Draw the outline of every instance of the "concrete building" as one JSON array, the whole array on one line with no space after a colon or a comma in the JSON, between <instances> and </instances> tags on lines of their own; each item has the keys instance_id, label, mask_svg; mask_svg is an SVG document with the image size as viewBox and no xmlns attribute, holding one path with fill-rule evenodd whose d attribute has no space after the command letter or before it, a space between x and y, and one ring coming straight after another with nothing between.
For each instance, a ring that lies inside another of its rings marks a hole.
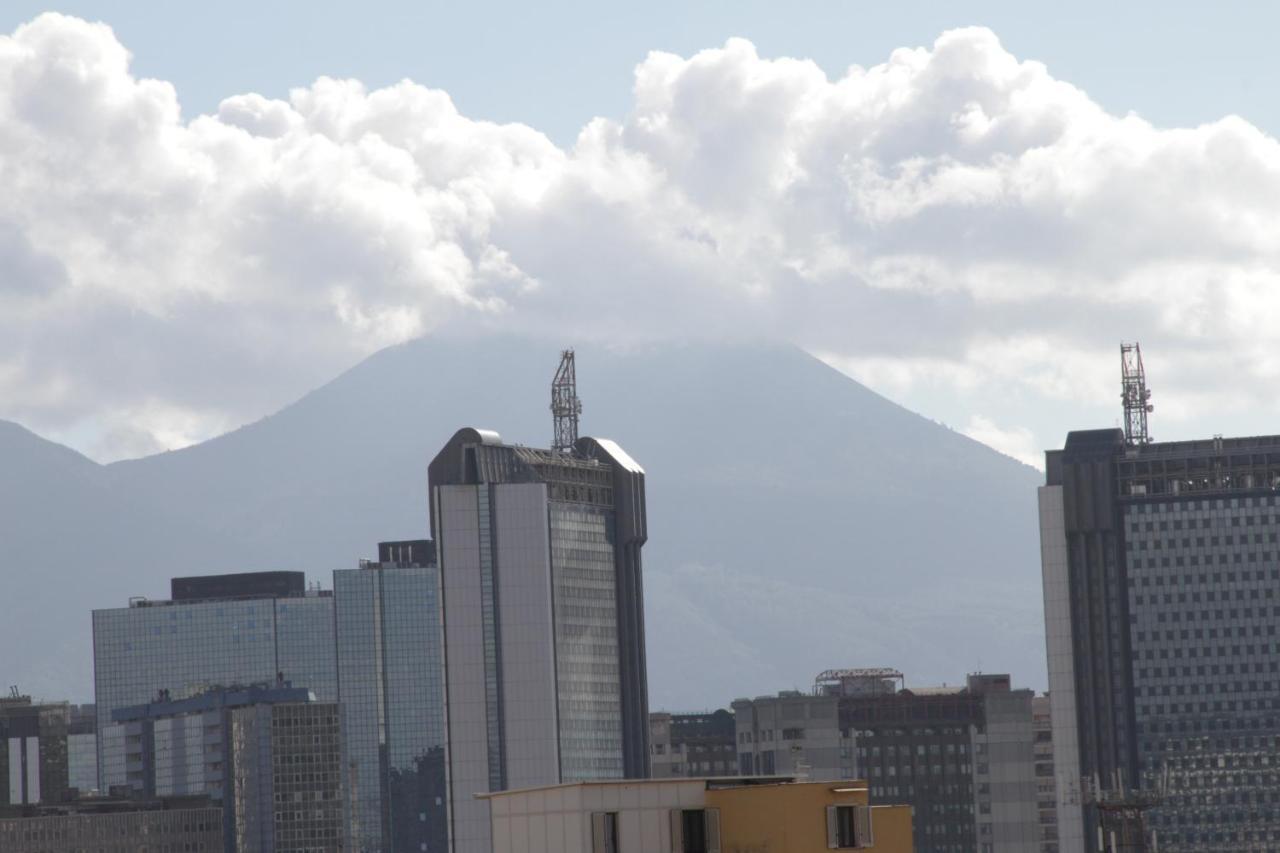
<instances>
[{"instance_id":1,"label":"concrete building","mask_svg":"<svg viewBox=\"0 0 1280 853\"><path fill-rule=\"evenodd\" d=\"M378 562L362 561L359 569L334 571L334 588L339 696L344 710L346 752L355 812L354 850L423 853L445 853L447 846L444 695L444 658L442 645L439 576L431 541L380 542Z\"/></svg>"},{"instance_id":2,"label":"concrete building","mask_svg":"<svg viewBox=\"0 0 1280 853\"><path fill-rule=\"evenodd\" d=\"M169 601L131 600L128 607L93 611L95 698L98 730L101 736L117 710L148 703L163 689L173 700L196 694L213 685L275 683L280 678L312 691L319 702L338 700L332 593L307 590L302 572L262 572L195 578L174 578ZM108 791L101 738L98 746L100 790Z\"/></svg>"},{"instance_id":3,"label":"concrete building","mask_svg":"<svg viewBox=\"0 0 1280 853\"><path fill-rule=\"evenodd\" d=\"M99 780L98 768L96 707L92 704L69 706L70 716L67 739L68 783L80 796L88 796L98 792Z\"/></svg>"},{"instance_id":4,"label":"concrete building","mask_svg":"<svg viewBox=\"0 0 1280 853\"><path fill-rule=\"evenodd\" d=\"M165 853L172 850L187 853L220 853L224 848L221 809L211 806L207 799L185 798L177 800L144 802L100 800L81 801L54 806L0 807L0 850L9 853Z\"/></svg>"},{"instance_id":5,"label":"concrete building","mask_svg":"<svg viewBox=\"0 0 1280 853\"><path fill-rule=\"evenodd\" d=\"M1034 761L1041 844L1041 853L1058 853L1057 832L1057 805L1052 734L1052 723L1049 696L1044 695L1033 698L1032 705L1034 740Z\"/></svg>"},{"instance_id":6,"label":"concrete building","mask_svg":"<svg viewBox=\"0 0 1280 853\"><path fill-rule=\"evenodd\" d=\"M429 466L433 536L441 569L447 706L450 839L457 853L490 850L488 801L474 799L476 793L573 781L646 776L649 762L641 552L646 536L644 470L611 440L583 438L564 450L543 450L504 444L496 433L464 428L454 435Z\"/></svg>"},{"instance_id":7,"label":"concrete building","mask_svg":"<svg viewBox=\"0 0 1280 853\"><path fill-rule=\"evenodd\" d=\"M650 774L651 778L733 776L738 774L735 721L732 712L722 709L708 713L680 713L654 712L650 714L650 747L651 757Z\"/></svg>"},{"instance_id":8,"label":"concrete building","mask_svg":"<svg viewBox=\"0 0 1280 853\"><path fill-rule=\"evenodd\" d=\"M796 774L815 780L837 780L857 777L857 766L852 735L841 728L839 717L839 701L837 696L804 694L797 691L785 691L773 696L734 700L732 704L738 753L738 773L745 776L783 774Z\"/></svg>"},{"instance_id":9,"label":"concrete building","mask_svg":"<svg viewBox=\"0 0 1280 853\"><path fill-rule=\"evenodd\" d=\"M1038 853L1040 836L1034 771L1031 690L1011 690L1009 675L971 675L963 687L901 688L902 674L888 669L829 670L818 677L813 696L791 691L775 697L734 701L741 769L745 775L772 767L774 772L799 773L815 781L854 777L867 779L871 804L906 803L914 808L914 840L919 853L952 853L958 849L985 853Z\"/></svg>"},{"instance_id":10,"label":"concrete building","mask_svg":"<svg viewBox=\"0 0 1280 853\"><path fill-rule=\"evenodd\" d=\"M1280 641L1276 637L1280 590L1280 436L1154 443L1139 430L1131 444L1120 429L1069 432L1063 449L1046 453L1046 484L1039 493L1047 645L1059 811L1059 846L1062 853L1079 853L1092 838L1095 818L1082 812L1082 780L1097 780L1103 790L1123 786L1153 794L1167 771L1169 787L1151 818L1162 850L1260 851L1280 848L1280 780L1270 769L1280 737Z\"/></svg>"},{"instance_id":11,"label":"concrete building","mask_svg":"<svg viewBox=\"0 0 1280 853\"><path fill-rule=\"evenodd\" d=\"M131 796L147 799L204 796L220 807L227 853L278 853L301 848L316 851L342 849L344 838L344 776L339 733L340 717L336 703L316 703L310 690L279 684L216 689L181 700L167 699L115 711L113 723L104 730L105 775L114 791L128 791Z\"/></svg>"},{"instance_id":12,"label":"concrete building","mask_svg":"<svg viewBox=\"0 0 1280 853\"><path fill-rule=\"evenodd\" d=\"M342 853L350 832L345 823L344 770L342 759L340 711L336 703L292 702L248 705L230 711L229 749L232 787L226 802L231 812L236 853Z\"/></svg>"},{"instance_id":13,"label":"concrete building","mask_svg":"<svg viewBox=\"0 0 1280 853\"><path fill-rule=\"evenodd\" d=\"M834 849L861 849L907 853L913 850L910 810L907 806L870 806L864 782L801 783L782 776L765 778L632 780L586 782L479 795L491 802L493 853L736 853L748 851L785 851L789 853L817 853Z\"/></svg>"},{"instance_id":14,"label":"concrete building","mask_svg":"<svg viewBox=\"0 0 1280 853\"><path fill-rule=\"evenodd\" d=\"M27 696L17 695L0 698L0 805L55 804L67 799L69 792L67 740L70 711L67 703L36 704Z\"/></svg>"}]
</instances>

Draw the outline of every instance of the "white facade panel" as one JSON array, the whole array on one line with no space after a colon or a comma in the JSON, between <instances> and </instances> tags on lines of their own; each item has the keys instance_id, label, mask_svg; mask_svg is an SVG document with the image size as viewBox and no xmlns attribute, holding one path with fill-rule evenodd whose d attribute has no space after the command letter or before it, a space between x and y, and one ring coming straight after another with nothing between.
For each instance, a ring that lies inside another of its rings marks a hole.
<instances>
[{"instance_id":1,"label":"white facade panel","mask_svg":"<svg viewBox=\"0 0 1280 853\"><path fill-rule=\"evenodd\" d=\"M1073 627L1071 618L1068 555L1065 531L1064 500L1062 486L1043 486L1038 489L1048 673L1057 797L1059 853L1084 853L1085 845L1081 793L1073 653Z\"/></svg>"},{"instance_id":2,"label":"white facade panel","mask_svg":"<svg viewBox=\"0 0 1280 853\"><path fill-rule=\"evenodd\" d=\"M10 737L8 741L8 780L10 804L19 805L23 803L22 749L22 738Z\"/></svg>"},{"instance_id":3,"label":"white facade panel","mask_svg":"<svg viewBox=\"0 0 1280 853\"><path fill-rule=\"evenodd\" d=\"M546 487L542 484L506 484L494 486L496 511L494 520L500 533L497 539L498 590L507 782L509 790L560 783L561 779L557 741L558 723L553 616Z\"/></svg>"}]
</instances>

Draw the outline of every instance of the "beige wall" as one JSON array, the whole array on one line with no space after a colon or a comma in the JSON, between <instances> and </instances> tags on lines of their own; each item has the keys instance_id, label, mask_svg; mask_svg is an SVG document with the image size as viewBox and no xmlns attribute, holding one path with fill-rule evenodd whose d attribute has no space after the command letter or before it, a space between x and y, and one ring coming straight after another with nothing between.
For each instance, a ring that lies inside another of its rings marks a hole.
<instances>
[{"instance_id":1,"label":"beige wall","mask_svg":"<svg viewBox=\"0 0 1280 853\"><path fill-rule=\"evenodd\" d=\"M720 809L721 853L816 853L827 850L826 806L839 804L867 805L866 783L798 783L706 790L705 779L588 784L501 793L491 797L493 853L592 853L591 818L592 812L618 812L619 853L671 853L671 810L676 809L716 808ZM911 809L907 806L886 806L872 808L873 851L912 853ZM853 790L835 791L844 784Z\"/></svg>"}]
</instances>

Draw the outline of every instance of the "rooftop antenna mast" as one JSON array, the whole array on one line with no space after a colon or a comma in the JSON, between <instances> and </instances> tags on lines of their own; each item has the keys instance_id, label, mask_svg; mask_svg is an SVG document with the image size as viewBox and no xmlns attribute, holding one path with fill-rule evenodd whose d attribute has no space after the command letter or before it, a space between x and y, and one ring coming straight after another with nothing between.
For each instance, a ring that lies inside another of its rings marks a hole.
<instances>
[{"instance_id":1,"label":"rooftop antenna mast","mask_svg":"<svg viewBox=\"0 0 1280 853\"><path fill-rule=\"evenodd\" d=\"M1125 414L1125 436L1127 444L1134 446L1149 444L1151 440L1148 429L1148 414L1153 411L1153 406L1150 402L1151 393L1147 388L1139 343L1135 342L1131 344L1121 343L1122 375L1122 398Z\"/></svg>"},{"instance_id":2,"label":"rooftop antenna mast","mask_svg":"<svg viewBox=\"0 0 1280 853\"><path fill-rule=\"evenodd\" d=\"M552 445L553 450L564 453L572 452L577 441L579 432L579 418L582 412L582 404L577 395L576 386L575 354L573 349L568 349L561 352L561 360L552 383L551 392L551 410L554 422L554 437Z\"/></svg>"}]
</instances>

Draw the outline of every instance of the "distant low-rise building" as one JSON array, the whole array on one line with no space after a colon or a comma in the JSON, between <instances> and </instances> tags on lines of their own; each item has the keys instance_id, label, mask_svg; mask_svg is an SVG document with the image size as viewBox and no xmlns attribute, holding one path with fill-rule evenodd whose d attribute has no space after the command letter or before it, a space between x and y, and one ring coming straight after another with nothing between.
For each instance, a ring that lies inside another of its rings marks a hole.
<instances>
[{"instance_id":1,"label":"distant low-rise building","mask_svg":"<svg viewBox=\"0 0 1280 853\"><path fill-rule=\"evenodd\" d=\"M712 712L698 713L654 712L650 714L650 776L654 778L738 776L738 763L734 717L731 712L721 709Z\"/></svg>"},{"instance_id":2,"label":"distant low-rise building","mask_svg":"<svg viewBox=\"0 0 1280 853\"><path fill-rule=\"evenodd\" d=\"M907 803L914 808L914 839L918 853L1039 853L1040 830L1033 752L1031 690L1012 690L1008 675L971 675L963 687L904 688L902 673L885 669L828 670L818 677L812 696L795 691L734 703L741 773L793 773L814 780L866 778L871 804Z\"/></svg>"},{"instance_id":3,"label":"distant low-rise building","mask_svg":"<svg viewBox=\"0 0 1280 853\"><path fill-rule=\"evenodd\" d=\"M70 715L68 703L33 703L29 696L16 695L16 689L13 695L0 699L0 805L18 805L63 802L69 795L68 775L67 736Z\"/></svg>"},{"instance_id":4,"label":"distant low-rise building","mask_svg":"<svg viewBox=\"0 0 1280 853\"><path fill-rule=\"evenodd\" d=\"M493 853L730 853L738 851L785 851L789 853L818 853L836 849L860 849L898 853L913 851L910 807L870 805L865 782L799 782L783 776L774 778L629 780L585 782L481 794L491 805Z\"/></svg>"},{"instance_id":5,"label":"distant low-rise building","mask_svg":"<svg viewBox=\"0 0 1280 853\"><path fill-rule=\"evenodd\" d=\"M182 798L174 800L139 801L91 799L52 806L0 807L0 849L6 853L137 853L141 851L182 851L186 853L220 853L224 848L221 809L211 805L207 798Z\"/></svg>"},{"instance_id":6,"label":"distant low-rise building","mask_svg":"<svg viewBox=\"0 0 1280 853\"><path fill-rule=\"evenodd\" d=\"M773 696L735 700L732 705L735 717L739 772L743 776L757 775L794 774L816 780L835 780L855 777L857 768L853 750L853 738L841 730L838 711L838 699L833 696L804 694L798 691L785 691Z\"/></svg>"},{"instance_id":7,"label":"distant low-rise building","mask_svg":"<svg viewBox=\"0 0 1280 853\"><path fill-rule=\"evenodd\" d=\"M315 702L311 691L282 684L215 689L177 701L161 695L156 702L115 710L113 724L104 731L106 776L119 781L112 789L143 798L205 795L221 807L226 853L265 853L303 849L316 853L342 850L349 834L344 819L344 778L338 704Z\"/></svg>"}]
</instances>

